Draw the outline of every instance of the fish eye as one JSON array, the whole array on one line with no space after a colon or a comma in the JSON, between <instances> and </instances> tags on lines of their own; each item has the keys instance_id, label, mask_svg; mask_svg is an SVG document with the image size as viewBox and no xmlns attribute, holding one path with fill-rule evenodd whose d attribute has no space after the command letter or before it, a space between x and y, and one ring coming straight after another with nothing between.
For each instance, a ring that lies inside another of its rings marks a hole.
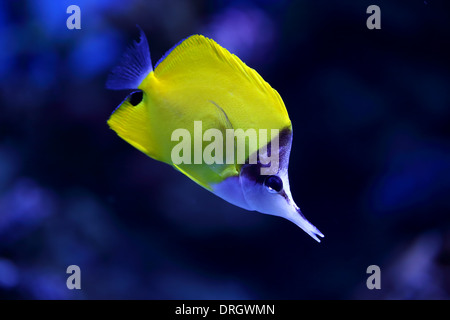
<instances>
[{"instance_id":1,"label":"fish eye","mask_svg":"<svg viewBox=\"0 0 450 320\"><path fill-rule=\"evenodd\" d=\"M275 175L272 175L265 178L264 184L268 191L272 193L279 193L283 188L283 183L280 177L279 177Z\"/></svg>"},{"instance_id":2,"label":"fish eye","mask_svg":"<svg viewBox=\"0 0 450 320\"><path fill-rule=\"evenodd\" d=\"M143 97L143 92L141 91L136 91L134 92L133 92L129 95L128 100L129 101L131 105L136 106L142 101Z\"/></svg>"}]
</instances>

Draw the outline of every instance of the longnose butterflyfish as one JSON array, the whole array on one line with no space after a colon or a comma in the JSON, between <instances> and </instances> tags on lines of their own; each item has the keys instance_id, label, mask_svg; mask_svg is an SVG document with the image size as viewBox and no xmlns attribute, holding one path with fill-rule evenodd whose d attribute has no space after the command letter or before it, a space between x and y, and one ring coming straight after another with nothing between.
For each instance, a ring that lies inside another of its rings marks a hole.
<instances>
[{"instance_id":1,"label":"longnose butterflyfish","mask_svg":"<svg viewBox=\"0 0 450 320\"><path fill-rule=\"evenodd\" d=\"M247 210L283 217L293 222L318 242L324 235L306 219L292 198L288 176L288 167L292 141L292 125L285 106L280 96L258 73L213 40L201 35L194 35L181 41L165 54L153 68L151 61L149 46L144 32L140 29L140 39L126 50L119 65L113 69L107 81L107 88L115 90L130 90L131 92L112 114L107 123L120 137L139 150L154 159L169 164L206 189L230 203Z\"/></svg>"}]
</instances>

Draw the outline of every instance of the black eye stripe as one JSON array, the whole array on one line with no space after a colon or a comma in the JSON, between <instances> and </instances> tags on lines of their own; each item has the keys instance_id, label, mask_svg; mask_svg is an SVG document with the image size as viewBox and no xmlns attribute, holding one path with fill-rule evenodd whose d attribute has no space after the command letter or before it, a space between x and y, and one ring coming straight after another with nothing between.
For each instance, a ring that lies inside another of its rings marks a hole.
<instances>
[{"instance_id":1,"label":"black eye stripe","mask_svg":"<svg viewBox=\"0 0 450 320\"><path fill-rule=\"evenodd\" d=\"M280 169L285 168L287 169L288 164L292 138L292 130L289 128L285 128L280 131L279 138L279 151ZM251 164L247 163L243 165L240 170L240 176L245 177L246 180L253 181L255 185L265 186L264 181L269 176L265 175L261 175L261 170L262 166L267 166L262 164L258 160L258 164ZM267 148L270 149L270 142ZM279 194L282 195L282 193Z\"/></svg>"},{"instance_id":2,"label":"black eye stripe","mask_svg":"<svg viewBox=\"0 0 450 320\"><path fill-rule=\"evenodd\" d=\"M142 101L143 97L143 92L141 91L137 91L130 94L128 100L133 106L136 106Z\"/></svg>"}]
</instances>

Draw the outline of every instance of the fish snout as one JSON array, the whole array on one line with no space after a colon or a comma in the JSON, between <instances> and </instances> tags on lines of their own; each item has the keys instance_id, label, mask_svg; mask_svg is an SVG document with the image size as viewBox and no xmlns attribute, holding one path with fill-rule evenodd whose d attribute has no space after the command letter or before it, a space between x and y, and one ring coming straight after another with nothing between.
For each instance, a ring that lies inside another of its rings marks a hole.
<instances>
[{"instance_id":1,"label":"fish snout","mask_svg":"<svg viewBox=\"0 0 450 320\"><path fill-rule=\"evenodd\" d=\"M324 238L324 235L313 225L307 220L301 211L299 207L295 204L294 205L293 203L292 208L286 218L292 222L294 223L308 234L319 243L322 241L319 237Z\"/></svg>"}]
</instances>

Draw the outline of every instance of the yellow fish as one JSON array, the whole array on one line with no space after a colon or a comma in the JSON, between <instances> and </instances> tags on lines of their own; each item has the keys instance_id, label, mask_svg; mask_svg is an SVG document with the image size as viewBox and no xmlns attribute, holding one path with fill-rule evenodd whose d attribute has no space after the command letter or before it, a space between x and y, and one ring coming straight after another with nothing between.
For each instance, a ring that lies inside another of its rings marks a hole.
<instances>
[{"instance_id":1,"label":"yellow fish","mask_svg":"<svg viewBox=\"0 0 450 320\"><path fill-rule=\"evenodd\" d=\"M141 29L140 40L126 51L121 62L112 72L107 82L107 88L117 90L134 89L113 113L107 123L122 139L152 158L169 164L209 191L229 202L244 209L282 217L290 220L319 242L323 234L305 218L293 200L288 179L288 168L292 139L292 125L281 97L259 74L213 40L200 35L194 35L182 41L166 53L153 68L147 39Z\"/></svg>"}]
</instances>

